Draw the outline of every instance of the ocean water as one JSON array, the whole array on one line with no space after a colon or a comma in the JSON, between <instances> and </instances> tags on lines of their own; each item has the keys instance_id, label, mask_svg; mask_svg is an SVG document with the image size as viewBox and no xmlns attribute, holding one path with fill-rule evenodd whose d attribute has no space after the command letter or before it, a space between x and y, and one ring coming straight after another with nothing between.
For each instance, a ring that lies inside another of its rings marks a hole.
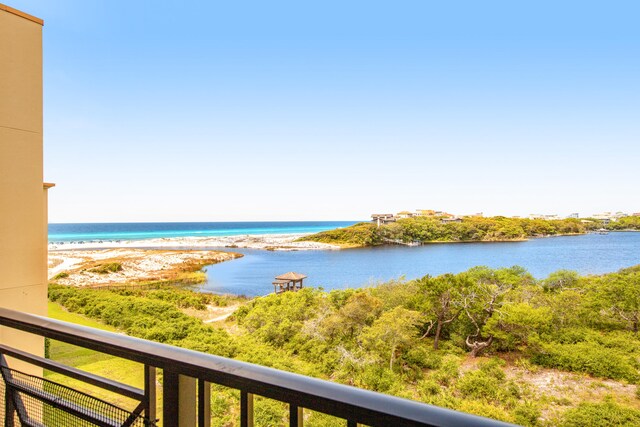
<instances>
[{"instance_id":1,"label":"ocean water","mask_svg":"<svg viewBox=\"0 0 640 427\"><path fill-rule=\"evenodd\" d=\"M101 223L49 224L48 235L49 242L93 241L106 240L137 240L155 238L198 236L205 237L218 236L275 234L314 233L340 227L345 227L356 223L356 221L309 221L305 222L180 222L158 223Z\"/></svg>"},{"instance_id":2,"label":"ocean water","mask_svg":"<svg viewBox=\"0 0 640 427\"><path fill-rule=\"evenodd\" d=\"M249 296L265 295L273 291L272 281L274 277L285 272L294 271L308 275L305 285L323 288L327 290L366 286L401 277L409 279L421 277L427 274L436 275L449 272L456 273L464 271L474 266L483 265L495 268L517 265L524 267L537 278L544 278L551 272L561 269L575 270L582 274L599 274L613 271L640 263L640 232L617 232L604 235L594 234L533 239L523 242L433 244L416 247L394 246L327 251L276 252L241 249L233 250L246 255L242 258L207 267L208 282L200 288L206 292L242 294Z\"/></svg>"}]
</instances>

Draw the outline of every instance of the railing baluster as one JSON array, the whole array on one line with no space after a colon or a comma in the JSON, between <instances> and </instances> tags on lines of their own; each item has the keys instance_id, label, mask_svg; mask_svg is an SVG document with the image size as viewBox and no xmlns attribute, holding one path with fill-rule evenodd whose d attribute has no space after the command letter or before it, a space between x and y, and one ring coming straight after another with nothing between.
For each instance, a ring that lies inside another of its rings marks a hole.
<instances>
[{"instance_id":1,"label":"railing baluster","mask_svg":"<svg viewBox=\"0 0 640 427\"><path fill-rule=\"evenodd\" d=\"M196 415L197 407L197 380L193 377L183 375L179 375L179 396L178 400L179 412L179 423L176 427L194 427L197 423L197 413Z\"/></svg>"},{"instance_id":2,"label":"railing baluster","mask_svg":"<svg viewBox=\"0 0 640 427\"><path fill-rule=\"evenodd\" d=\"M243 390L241 392L241 400L240 404L241 408L241 418L240 423L241 427L254 427L254 395Z\"/></svg>"},{"instance_id":3,"label":"railing baluster","mask_svg":"<svg viewBox=\"0 0 640 427\"><path fill-rule=\"evenodd\" d=\"M12 396L13 392L10 387L5 384L5 419L4 423L5 427L14 427L14 418L15 408L13 402L13 398Z\"/></svg>"},{"instance_id":4,"label":"railing baluster","mask_svg":"<svg viewBox=\"0 0 640 427\"><path fill-rule=\"evenodd\" d=\"M156 368L152 366L146 365L144 367L144 381L145 405L144 412L146 417L152 422L156 419Z\"/></svg>"},{"instance_id":5,"label":"railing baluster","mask_svg":"<svg viewBox=\"0 0 640 427\"><path fill-rule=\"evenodd\" d=\"M179 426L179 374L163 369L163 425L170 426Z\"/></svg>"},{"instance_id":6,"label":"railing baluster","mask_svg":"<svg viewBox=\"0 0 640 427\"><path fill-rule=\"evenodd\" d=\"M289 404L290 410L290 427L303 427L303 408L297 406L293 404Z\"/></svg>"},{"instance_id":7,"label":"railing baluster","mask_svg":"<svg viewBox=\"0 0 640 427\"><path fill-rule=\"evenodd\" d=\"M210 398L211 387L210 383L200 379L198 379L198 427L210 427L211 423L211 406L210 408L211 396Z\"/></svg>"}]
</instances>

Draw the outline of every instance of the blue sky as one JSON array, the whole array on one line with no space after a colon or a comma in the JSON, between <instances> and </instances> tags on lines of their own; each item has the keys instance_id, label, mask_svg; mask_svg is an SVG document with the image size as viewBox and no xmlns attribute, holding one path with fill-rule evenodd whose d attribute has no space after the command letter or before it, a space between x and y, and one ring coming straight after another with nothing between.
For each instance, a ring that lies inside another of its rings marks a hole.
<instances>
[{"instance_id":1,"label":"blue sky","mask_svg":"<svg viewBox=\"0 0 640 427\"><path fill-rule=\"evenodd\" d=\"M370 213L432 208L458 213L513 214L579 212L586 215L605 210L640 211L637 187L640 177L640 3L633 1L590 2L436 1L212 2L13 0L10 5L45 19L45 178L58 184L50 193L50 222L282 220L366 219Z\"/></svg>"}]
</instances>

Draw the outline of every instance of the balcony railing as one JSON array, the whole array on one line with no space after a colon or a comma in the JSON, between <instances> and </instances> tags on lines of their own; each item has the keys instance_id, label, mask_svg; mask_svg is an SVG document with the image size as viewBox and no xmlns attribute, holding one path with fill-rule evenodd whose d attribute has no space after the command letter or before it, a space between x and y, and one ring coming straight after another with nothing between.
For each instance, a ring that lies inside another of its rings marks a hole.
<instances>
[{"instance_id":1,"label":"balcony railing","mask_svg":"<svg viewBox=\"0 0 640 427\"><path fill-rule=\"evenodd\" d=\"M253 400L254 394L286 403L289 407L289 426L303 426L304 411L316 411L344 419L347 427L362 425L377 426L508 426L501 422L400 398L252 364L100 330L6 309L0 307L0 325L141 363L144 367L145 385L143 390L86 372L3 345L0 349L5 390L5 425L12 425L14 414L29 411L23 399L35 399L42 419L25 425L44 425L53 410L71 415L91 425L119 426L140 425L154 425L156 420L156 371L162 370L162 410L158 415L164 426L210 426L211 383L240 390L240 426L251 427L254 423ZM97 402L87 402L88 395L77 392L81 397L73 399L74 390L46 380L14 371L6 363L5 356L20 360L132 399L138 402L138 406L119 421L112 415L118 412L111 404L94 398ZM43 406L52 408L47 413Z\"/></svg>"}]
</instances>

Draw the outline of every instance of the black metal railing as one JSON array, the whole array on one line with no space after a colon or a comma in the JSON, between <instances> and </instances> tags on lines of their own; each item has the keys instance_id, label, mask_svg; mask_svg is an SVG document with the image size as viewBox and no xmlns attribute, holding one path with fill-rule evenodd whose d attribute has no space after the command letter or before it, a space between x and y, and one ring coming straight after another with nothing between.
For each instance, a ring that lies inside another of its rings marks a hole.
<instances>
[{"instance_id":1,"label":"black metal railing","mask_svg":"<svg viewBox=\"0 0 640 427\"><path fill-rule=\"evenodd\" d=\"M253 395L262 396L289 404L289 426L302 427L304 411L316 411L344 419L347 427L355 427L359 424L373 426L507 426L501 422L413 401L226 358L189 350L2 308L0 308L0 325L42 336L144 364L145 386L143 390L104 378L0 344L0 354L18 359L133 399L139 403L132 415L143 415L147 424L156 420L156 369L162 370L163 385L162 390L163 401L161 417L164 427L185 425L185 417L193 417L199 427L208 427L210 423L210 399L211 383L240 390L240 423L242 427L253 426Z\"/></svg>"}]
</instances>

